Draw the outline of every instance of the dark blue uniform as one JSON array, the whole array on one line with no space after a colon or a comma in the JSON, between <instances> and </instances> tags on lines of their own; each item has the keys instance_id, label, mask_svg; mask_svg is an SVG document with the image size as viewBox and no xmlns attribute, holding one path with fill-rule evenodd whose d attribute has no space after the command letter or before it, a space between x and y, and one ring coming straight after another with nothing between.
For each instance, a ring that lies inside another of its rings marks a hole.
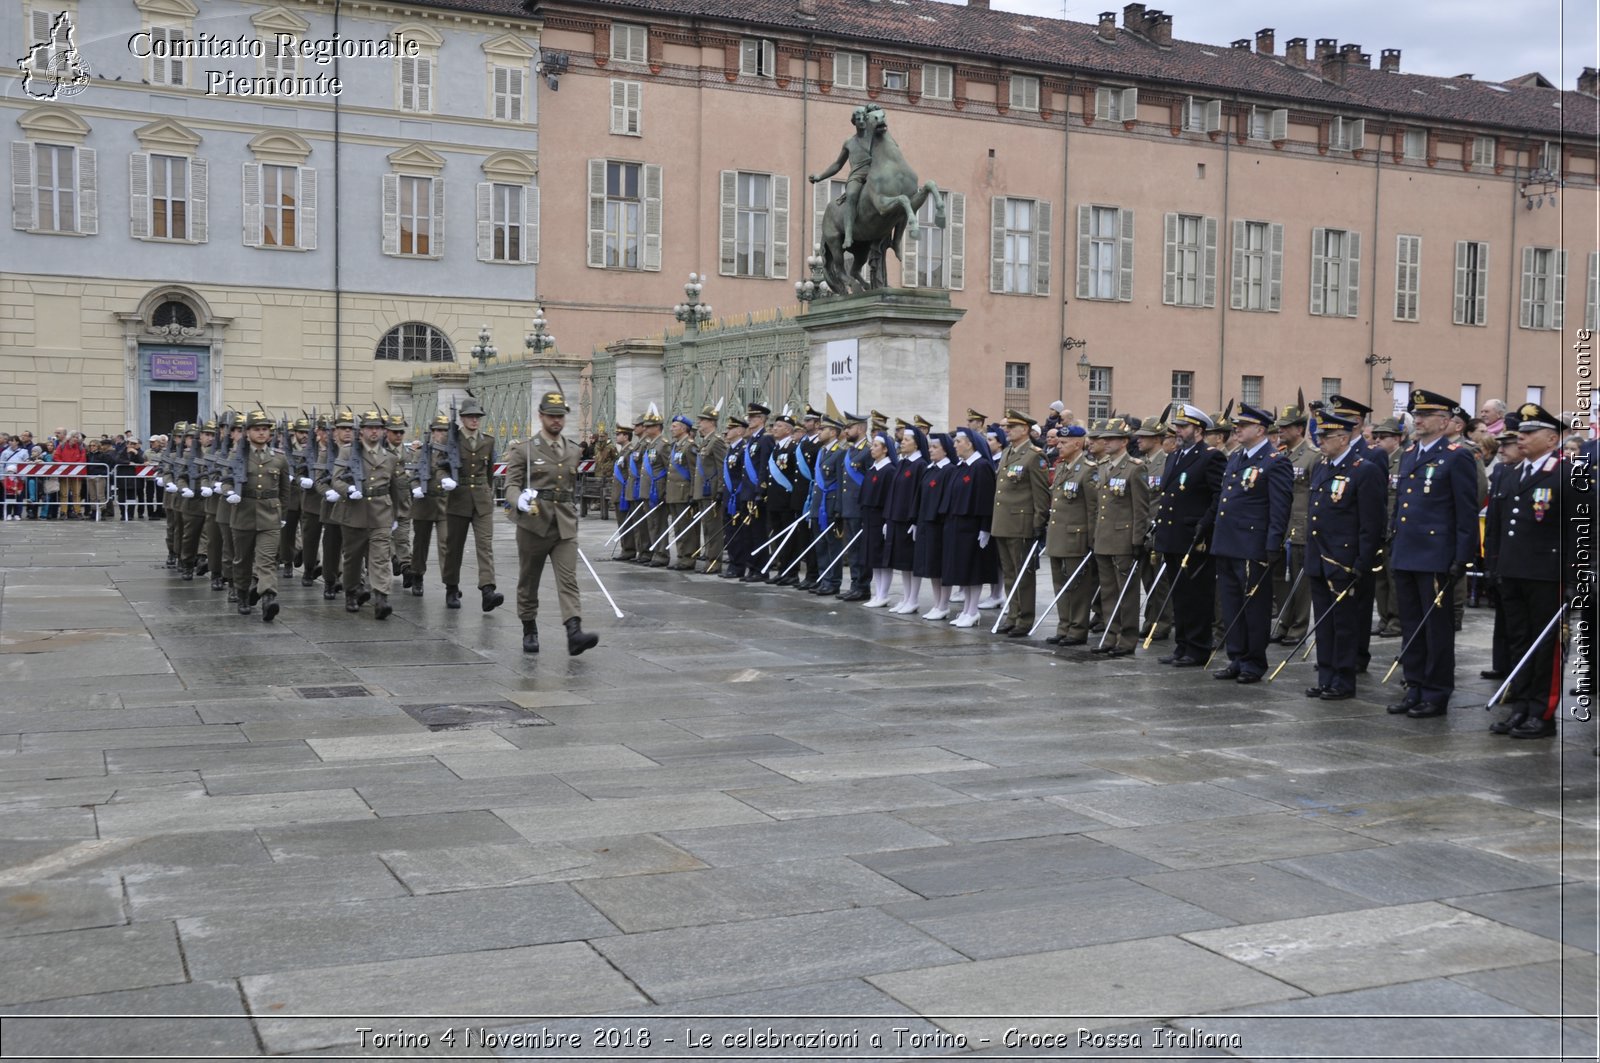
<instances>
[{"instance_id":1,"label":"dark blue uniform","mask_svg":"<svg viewBox=\"0 0 1600 1063\"><path fill-rule=\"evenodd\" d=\"M1211 629L1216 606L1216 575L1210 552L1190 551L1200 537L1200 528L1219 491L1227 458L1222 452L1200 441L1188 448L1179 447L1168 456L1162 472L1160 493L1154 498L1153 547L1168 562L1168 578L1176 580L1172 593L1174 651L1170 663L1199 665L1209 656L1212 646ZM1185 554L1189 554L1188 566L1180 572L1180 565Z\"/></svg>"},{"instance_id":2,"label":"dark blue uniform","mask_svg":"<svg viewBox=\"0 0 1600 1063\"><path fill-rule=\"evenodd\" d=\"M758 486L748 481L745 470L747 440L741 439L728 445L724 460L726 497L724 505L726 517L724 536L729 562L723 575L728 578L743 578L750 570L752 548L759 542L754 537L752 506L757 497Z\"/></svg>"},{"instance_id":3,"label":"dark blue uniform","mask_svg":"<svg viewBox=\"0 0 1600 1063\"><path fill-rule=\"evenodd\" d=\"M1387 493L1387 455L1379 454L1376 458L1360 456L1353 447L1336 463L1325 459L1311 471L1308 499L1308 528L1305 569L1318 624L1316 640L1318 683L1311 690L1332 701L1354 693L1363 631L1370 633L1367 614L1362 611L1359 593L1365 577L1371 571L1384 536Z\"/></svg>"},{"instance_id":4,"label":"dark blue uniform","mask_svg":"<svg viewBox=\"0 0 1600 1063\"><path fill-rule=\"evenodd\" d=\"M770 480L769 461L776 441L763 427L746 437L744 451L746 482L753 488L751 501L747 509L750 519L746 534L749 538L748 564L743 582L760 582L766 579L761 570L768 558L768 551L761 548L772 534L766 506Z\"/></svg>"},{"instance_id":5,"label":"dark blue uniform","mask_svg":"<svg viewBox=\"0 0 1600 1063\"><path fill-rule=\"evenodd\" d=\"M844 476L845 445L836 439L832 444L821 444L813 470L809 502L810 510L810 523L814 530L816 543L814 563L819 574L814 592L819 595L838 594L841 578L840 563L834 563L844 543L841 486Z\"/></svg>"},{"instance_id":6,"label":"dark blue uniform","mask_svg":"<svg viewBox=\"0 0 1600 1063\"><path fill-rule=\"evenodd\" d=\"M844 472L845 477L841 485L841 513L845 523L844 532L845 541L851 544L846 558L840 565L850 567L850 588L844 600L865 600L868 595L864 583L866 576L864 535L857 536L862 531L861 506L861 489L867 469L871 464L868 439L864 437L855 443L845 442Z\"/></svg>"},{"instance_id":7,"label":"dark blue uniform","mask_svg":"<svg viewBox=\"0 0 1600 1063\"><path fill-rule=\"evenodd\" d=\"M1266 671L1266 651L1273 617L1270 584L1262 594L1262 584L1270 582L1269 557L1280 551L1287 533L1293 498L1293 464L1268 441L1262 441L1252 456L1242 447L1228 459L1213 512L1208 518L1212 554L1217 560L1217 582L1222 616L1230 623L1225 647L1230 663L1218 676L1246 681L1260 678Z\"/></svg>"},{"instance_id":8,"label":"dark blue uniform","mask_svg":"<svg viewBox=\"0 0 1600 1063\"><path fill-rule=\"evenodd\" d=\"M1453 618L1448 601L1451 569L1459 571L1478 554L1478 469L1470 450L1440 438L1425 449L1415 442L1407 447L1401 457L1390 548L1403 640L1409 640L1401 661L1407 691L1399 706L1431 715L1445 711L1453 691L1455 670ZM1430 610L1436 599L1443 604Z\"/></svg>"},{"instance_id":9,"label":"dark blue uniform","mask_svg":"<svg viewBox=\"0 0 1600 1063\"><path fill-rule=\"evenodd\" d=\"M815 588L819 568L813 523L809 518L797 529L795 539L801 561L797 571L803 574L799 583L799 589L808 590ZM800 490L799 511L807 512L810 505L817 458L821 447L820 441L813 435L797 437L795 445L799 448L801 463L801 480L796 482Z\"/></svg>"},{"instance_id":10,"label":"dark blue uniform","mask_svg":"<svg viewBox=\"0 0 1600 1063\"><path fill-rule=\"evenodd\" d=\"M769 537L785 534L769 548L772 559L768 576L769 580L784 585L798 584L799 580L792 572L787 576L782 576L799 554L802 533L800 526L785 532L799 517L804 507L806 495L806 481L800 471L802 460L796 437L791 435L781 443L774 441L768 464L764 467L767 474L765 497Z\"/></svg>"}]
</instances>

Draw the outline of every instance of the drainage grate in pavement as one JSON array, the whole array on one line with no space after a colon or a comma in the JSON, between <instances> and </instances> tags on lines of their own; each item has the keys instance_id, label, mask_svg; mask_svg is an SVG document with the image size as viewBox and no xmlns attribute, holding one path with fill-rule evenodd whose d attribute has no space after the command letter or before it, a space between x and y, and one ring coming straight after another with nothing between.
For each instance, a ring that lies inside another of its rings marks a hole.
<instances>
[{"instance_id":1,"label":"drainage grate in pavement","mask_svg":"<svg viewBox=\"0 0 1600 1063\"><path fill-rule=\"evenodd\" d=\"M550 726L552 721L508 701L477 703L410 704L400 706L409 715L433 731L491 727Z\"/></svg>"},{"instance_id":2,"label":"drainage grate in pavement","mask_svg":"<svg viewBox=\"0 0 1600 1063\"><path fill-rule=\"evenodd\" d=\"M304 699L321 699L363 697L370 696L371 692L365 685L332 685L330 686L309 686L292 688Z\"/></svg>"}]
</instances>

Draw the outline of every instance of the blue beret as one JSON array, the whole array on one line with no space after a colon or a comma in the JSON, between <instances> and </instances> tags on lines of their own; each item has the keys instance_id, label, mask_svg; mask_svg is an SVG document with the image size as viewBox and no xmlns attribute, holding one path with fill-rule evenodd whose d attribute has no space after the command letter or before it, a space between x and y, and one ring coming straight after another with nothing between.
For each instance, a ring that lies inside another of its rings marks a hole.
<instances>
[{"instance_id":1,"label":"blue beret","mask_svg":"<svg viewBox=\"0 0 1600 1063\"><path fill-rule=\"evenodd\" d=\"M1082 437L1086 435L1086 431L1081 425L1072 425L1066 429L1065 435L1069 437Z\"/></svg>"}]
</instances>

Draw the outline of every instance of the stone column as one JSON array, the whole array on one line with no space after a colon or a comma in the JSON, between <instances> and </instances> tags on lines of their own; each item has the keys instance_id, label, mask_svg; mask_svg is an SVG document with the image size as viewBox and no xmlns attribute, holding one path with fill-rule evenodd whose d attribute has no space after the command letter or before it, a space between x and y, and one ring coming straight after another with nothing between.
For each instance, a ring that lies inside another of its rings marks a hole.
<instances>
[{"instance_id":1,"label":"stone column","mask_svg":"<svg viewBox=\"0 0 1600 1063\"><path fill-rule=\"evenodd\" d=\"M635 418L644 413L653 401L665 416L665 388L663 367L664 343L660 338L637 338L616 342L606 348L613 358L616 371L615 394L615 415L618 424L632 425Z\"/></svg>"},{"instance_id":2,"label":"stone column","mask_svg":"<svg viewBox=\"0 0 1600 1063\"><path fill-rule=\"evenodd\" d=\"M950 417L950 339L952 327L967 311L952 306L947 290L890 288L816 301L796 319L807 334L810 350L809 398L813 406L822 409L830 391L842 411L865 414L875 408L893 417L924 413L937 423ZM847 406L850 380L855 386L854 407Z\"/></svg>"}]
</instances>

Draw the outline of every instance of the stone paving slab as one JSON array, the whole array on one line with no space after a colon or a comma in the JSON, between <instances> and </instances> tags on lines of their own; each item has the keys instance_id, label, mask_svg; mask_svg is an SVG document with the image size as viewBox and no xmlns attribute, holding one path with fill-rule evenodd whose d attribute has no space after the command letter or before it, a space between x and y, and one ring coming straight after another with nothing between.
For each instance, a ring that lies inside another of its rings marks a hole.
<instances>
[{"instance_id":1,"label":"stone paving slab","mask_svg":"<svg viewBox=\"0 0 1600 1063\"><path fill-rule=\"evenodd\" d=\"M300 861L212 870L189 869L167 873L137 873L125 875L128 906L135 921L224 914L255 909L334 905L346 902L406 896L407 891L375 856L362 856L336 860Z\"/></svg>"},{"instance_id":2,"label":"stone paving slab","mask_svg":"<svg viewBox=\"0 0 1600 1063\"><path fill-rule=\"evenodd\" d=\"M391 786L414 785L423 788L458 782L459 778L432 757L418 756L379 760L327 763L312 758L312 763L302 767L254 770L206 770L202 774L207 791L214 796L335 789L359 789L371 783Z\"/></svg>"},{"instance_id":3,"label":"stone paving slab","mask_svg":"<svg viewBox=\"0 0 1600 1063\"><path fill-rule=\"evenodd\" d=\"M1468 834L1480 834L1542 826L1549 822L1548 818L1493 802L1469 797L1439 797L1354 805L1325 814L1343 829L1390 842L1427 838L1447 839Z\"/></svg>"},{"instance_id":4,"label":"stone paving slab","mask_svg":"<svg viewBox=\"0 0 1600 1063\"><path fill-rule=\"evenodd\" d=\"M684 851L650 834L588 839L567 843L533 843L525 842L388 851L380 854L393 873L415 894L438 893L595 878L614 879L632 875L658 875L699 869L708 866Z\"/></svg>"},{"instance_id":5,"label":"stone paving slab","mask_svg":"<svg viewBox=\"0 0 1600 1063\"><path fill-rule=\"evenodd\" d=\"M1596 967L1592 958L1569 953L1568 959L1456 975L1450 980L1472 988L1534 1014L1559 1017L1570 1030L1575 1029L1592 1038L1597 1028L1597 1002L1600 998Z\"/></svg>"},{"instance_id":6,"label":"stone paving slab","mask_svg":"<svg viewBox=\"0 0 1600 1063\"><path fill-rule=\"evenodd\" d=\"M1389 905L1469 894L1490 894L1559 882L1558 874L1487 853L1440 842L1411 842L1389 846L1317 855L1275 862L1277 866L1341 890Z\"/></svg>"},{"instance_id":7,"label":"stone paving slab","mask_svg":"<svg viewBox=\"0 0 1600 1063\"><path fill-rule=\"evenodd\" d=\"M1287 813L1199 821L1094 832L1090 837L1175 869L1192 869L1285 858L1376 846L1377 841Z\"/></svg>"},{"instance_id":8,"label":"stone paving slab","mask_svg":"<svg viewBox=\"0 0 1600 1063\"><path fill-rule=\"evenodd\" d=\"M895 817L939 836L947 841L961 843L1003 840L1066 834L1099 829L1105 824L1100 820L1078 814L1048 800L1024 798L1021 799L941 804L930 807L905 808L895 812Z\"/></svg>"},{"instance_id":9,"label":"stone paving slab","mask_svg":"<svg viewBox=\"0 0 1600 1063\"><path fill-rule=\"evenodd\" d=\"M12 936L121 925L128 921L123 906L120 885L113 880L65 879L0 888L0 936Z\"/></svg>"},{"instance_id":10,"label":"stone paving slab","mask_svg":"<svg viewBox=\"0 0 1600 1063\"><path fill-rule=\"evenodd\" d=\"M755 762L799 782L818 782L854 778L984 769L992 766L939 748L927 747L826 754L804 757L760 758Z\"/></svg>"},{"instance_id":11,"label":"stone paving slab","mask_svg":"<svg viewBox=\"0 0 1600 1063\"><path fill-rule=\"evenodd\" d=\"M1304 990L1319 995L1388 984L1554 960L1563 955L1560 944L1432 901L1184 934L1184 938Z\"/></svg>"},{"instance_id":12,"label":"stone paving slab","mask_svg":"<svg viewBox=\"0 0 1600 1063\"><path fill-rule=\"evenodd\" d=\"M112 839L88 839L76 842L41 841L0 843L0 884L23 885L50 878L97 874L160 872L176 869L244 866L269 863L272 859L254 832L242 831L212 831Z\"/></svg>"},{"instance_id":13,"label":"stone paving slab","mask_svg":"<svg viewBox=\"0 0 1600 1063\"><path fill-rule=\"evenodd\" d=\"M1051 796L1049 800L1097 819L1113 827L1134 827L1197 820L1211 820L1282 812L1282 806L1205 783L1197 782L1156 786L1118 789L1097 792Z\"/></svg>"},{"instance_id":14,"label":"stone paving slab","mask_svg":"<svg viewBox=\"0 0 1600 1063\"><path fill-rule=\"evenodd\" d=\"M518 749L503 737L492 735L500 745L479 750L443 750L437 754L438 759L460 778L472 779L618 768L651 768L657 766L654 761L624 746L612 744L562 747L554 749ZM481 734L487 732L463 732L467 734Z\"/></svg>"},{"instance_id":15,"label":"stone paving slab","mask_svg":"<svg viewBox=\"0 0 1600 1063\"><path fill-rule=\"evenodd\" d=\"M136 749L114 749L103 753L104 768L114 774L180 770L221 771L248 770L313 765L323 763L305 742L292 742L223 744L206 746L179 745Z\"/></svg>"},{"instance_id":16,"label":"stone paving slab","mask_svg":"<svg viewBox=\"0 0 1600 1063\"><path fill-rule=\"evenodd\" d=\"M1136 881L1242 924L1268 922L1302 916L1353 910L1374 906L1371 900L1292 873L1281 866L1263 863L1245 863L1197 870L1173 871L1137 876Z\"/></svg>"},{"instance_id":17,"label":"stone paving slab","mask_svg":"<svg viewBox=\"0 0 1600 1063\"><path fill-rule=\"evenodd\" d=\"M1157 864L1082 835L1061 836L955 845L858 856L858 862L925 897L942 897L988 890L1057 885L1069 882L1141 874L1160 870Z\"/></svg>"},{"instance_id":18,"label":"stone paving slab","mask_svg":"<svg viewBox=\"0 0 1600 1063\"><path fill-rule=\"evenodd\" d=\"M13 839L46 839L59 840L88 839L97 837L94 810L82 807L58 808L27 808L8 805L0 819L0 838Z\"/></svg>"},{"instance_id":19,"label":"stone paving slab","mask_svg":"<svg viewBox=\"0 0 1600 1063\"><path fill-rule=\"evenodd\" d=\"M728 791L730 795L775 819L789 819L866 812L888 811L905 808L968 803L968 797L951 789L933 784L918 776L901 776L845 780L824 783L790 784L753 789L736 789Z\"/></svg>"},{"instance_id":20,"label":"stone paving slab","mask_svg":"<svg viewBox=\"0 0 1600 1063\"><path fill-rule=\"evenodd\" d=\"M594 801L584 806L534 810L508 808L496 810L500 819L525 838L535 842L632 833L646 833L761 822L769 818L747 805L720 792L645 798Z\"/></svg>"},{"instance_id":21,"label":"stone paving slab","mask_svg":"<svg viewBox=\"0 0 1600 1063\"><path fill-rule=\"evenodd\" d=\"M310 738L307 743L317 755L326 761L360 759L373 759L420 755L436 756L443 761L447 755L463 753L502 752L515 750L513 745L491 730L472 730L448 732L433 732L418 728L402 734L368 735L344 738Z\"/></svg>"},{"instance_id":22,"label":"stone paving slab","mask_svg":"<svg viewBox=\"0 0 1600 1063\"><path fill-rule=\"evenodd\" d=\"M495 843L515 841L519 836L502 819L485 810L420 815L371 817L365 819L262 828L256 832L275 860L336 857L366 852L379 852L402 848L416 849L437 848L477 843Z\"/></svg>"},{"instance_id":23,"label":"stone paving slab","mask_svg":"<svg viewBox=\"0 0 1600 1063\"><path fill-rule=\"evenodd\" d=\"M714 866L724 866L777 861L808 860L861 853L879 854L895 850L913 850L944 845L944 839L880 812L849 815L772 821L679 830L663 833L664 839Z\"/></svg>"},{"instance_id":24,"label":"stone paving slab","mask_svg":"<svg viewBox=\"0 0 1600 1063\"><path fill-rule=\"evenodd\" d=\"M93 1055L116 1058L143 1056L250 1056L259 1051L255 1033L234 982L198 981L189 983L65 998L0 1009L5 1024L6 1056ZM62 1018L17 1018L18 1013Z\"/></svg>"},{"instance_id":25,"label":"stone paving slab","mask_svg":"<svg viewBox=\"0 0 1600 1063\"><path fill-rule=\"evenodd\" d=\"M695 792L718 791L785 783L787 779L769 769L747 761L716 758L710 762L685 765L676 761L670 766L646 768L628 768L558 773L560 780L577 792L594 799L620 799Z\"/></svg>"},{"instance_id":26,"label":"stone paving slab","mask_svg":"<svg viewBox=\"0 0 1600 1063\"><path fill-rule=\"evenodd\" d=\"M1583 881L1473 896L1446 898L1446 904L1591 952L1596 952L1597 901L1595 881Z\"/></svg>"},{"instance_id":27,"label":"stone paving slab","mask_svg":"<svg viewBox=\"0 0 1600 1063\"><path fill-rule=\"evenodd\" d=\"M429 781L410 779L380 780L358 784L358 792L380 817L409 816L527 806L578 806L588 803L587 797L561 778L545 775L512 776L462 780L451 776L445 780Z\"/></svg>"},{"instance_id":28,"label":"stone paving slab","mask_svg":"<svg viewBox=\"0 0 1600 1063\"><path fill-rule=\"evenodd\" d=\"M102 805L96 816L101 837L136 836L192 830L201 831L269 827L282 825L371 818L373 812L353 789L272 794L150 800L122 805Z\"/></svg>"},{"instance_id":29,"label":"stone paving slab","mask_svg":"<svg viewBox=\"0 0 1600 1063\"><path fill-rule=\"evenodd\" d=\"M0 938L0 1004L16 1004L186 982L190 977L179 951L177 935L171 921L136 925L72 930L56 933Z\"/></svg>"}]
</instances>

